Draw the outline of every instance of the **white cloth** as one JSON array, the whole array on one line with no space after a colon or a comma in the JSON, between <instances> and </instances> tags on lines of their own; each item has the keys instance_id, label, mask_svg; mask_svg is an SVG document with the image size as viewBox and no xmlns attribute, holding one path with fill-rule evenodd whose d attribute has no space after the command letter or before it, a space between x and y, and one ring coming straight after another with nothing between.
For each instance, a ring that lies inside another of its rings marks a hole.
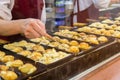
<instances>
[{"instance_id":1,"label":"white cloth","mask_svg":"<svg viewBox=\"0 0 120 80\"><path fill-rule=\"evenodd\" d=\"M41 16L41 20L44 24L46 21L46 13L45 4L45 0L43 0L44 4Z\"/></svg>"},{"instance_id":2,"label":"white cloth","mask_svg":"<svg viewBox=\"0 0 120 80\"><path fill-rule=\"evenodd\" d=\"M96 8L100 9L103 8L107 8L111 0L79 0L79 3L80 11L82 11L86 9L92 5L93 4L94 4ZM78 12L77 9L77 3L75 3L74 10L74 12Z\"/></svg>"},{"instance_id":3,"label":"white cloth","mask_svg":"<svg viewBox=\"0 0 120 80\"><path fill-rule=\"evenodd\" d=\"M12 18L11 11L13 7L14 3L14 0L0 0L0 18L6 20L11 20Z\"/></svg>"},{"instance_id":4,"label":"white cloth","mask_svg":"<svg viewBox=\"0 0 120 80\"><path fill-rule=\"evenodd\" d=\"M96 8L100 9L107 8L109 5L111 1L112 0L92 0L92 1L94 4Z\"/></svg>"},{"instance_id":5,"label":"white cloth","mask_svg":"<svg viewBox=\"0 0 120 80\"><path fill-rule=\"evenodd\" d=\"M0 0L0 18L6 20L11 20L12 18L11 11L14 5L14 1L16 0ZM45 23L46 21L46 16L45 5L44 5L41 17L41 21ZM22 1L23 0L21 0L21 1ZM38 1L39 1L40 0L38 0ZM44 3L45 3L46 2L44 2ZM43 1L44 1L44 0L43 0Z\"/></svg>"}]
</instances>

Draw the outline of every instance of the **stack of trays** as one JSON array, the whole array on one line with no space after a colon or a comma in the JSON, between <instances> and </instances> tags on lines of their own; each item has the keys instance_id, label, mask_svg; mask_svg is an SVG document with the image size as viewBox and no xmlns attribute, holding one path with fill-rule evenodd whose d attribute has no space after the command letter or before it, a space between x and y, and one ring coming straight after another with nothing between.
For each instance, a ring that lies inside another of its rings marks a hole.
<instances>
[{"instance_id":1,"label":"stack of trays","mask_svg":"<svg viewBox=\"0 0 120 80\"><path fill-rule=\"evenodd\" d=\"M69 49L68 52L69 52L69 50L71 50L70 52L71 53L75 54L76 55L80 55L85 53L88 52L92 51L93 50L97 49L97 48L110 43L114 41L114 38L103 36L98 35L94 34L90 34L83 32L72 31L66 30L61 30L58 32L53 33L55 34L53 35L58 36L62 39L58 41L65 42L66 40L66 43L68 39L69 42L66 44L70 46L70 47L66 48ZM75 50L78 50L73 47L72 50L73 48L73 52L71 49L71 46L75 46L76 47L79 49L79 52L76 51L76 54L75 51ZM55 38L57 38L56 36Z\"/></svg>"}]
</instances>

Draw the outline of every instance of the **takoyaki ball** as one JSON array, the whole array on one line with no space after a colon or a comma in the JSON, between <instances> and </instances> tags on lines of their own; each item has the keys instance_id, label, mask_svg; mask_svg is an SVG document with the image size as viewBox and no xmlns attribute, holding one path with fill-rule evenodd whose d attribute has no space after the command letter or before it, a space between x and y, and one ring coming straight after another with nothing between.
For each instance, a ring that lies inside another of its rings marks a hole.
<instances>
[{"instance_id":1,"label":"takoyaki ball","mask_svg":"<svg viewBox=\"0 0 120 80\"><path fill-rule=\"evenodd\" d=\"M111 36L112 35L109 31L105 31L104 34L105 35L107 36Z\"/></svg>"},{"instance_id":2,"label":"takoyaki ball","mask_svg":"<svg viewBox=\"0 0 120 80\"><path fill-rule=\"evenodd\" d=\"M103 20L102 23L111 24L115 23L112 21L114 20L107 19L105 20Z\"/></svg>"},{"instance_id":3,"label":"takoyaki ball","mask_svg":"<svg viewBox=\"0 0 120 80\"><path fill-rule=\"evenodd\" d=\"M105 26L106 29L111 29L112 31L113 27L108 25L109 26Z\"/></svg>"},{"instance_id":4,"label":"takoyaki ball","mask_svg":"<svg viewBox=\"0 0 120 80\"><path fill-rule=\"evenodd\" d=\"M44 52L45 50L43 46L39 45L36 45L32 47L32 50L37 51Z\"/></svg>"},{"instance_id":5,"label":"takoyaki ball","mask_svg":"<svg viewBox=\"0 0 120 80\"><path fill-rule=\"evenodd\" d=\"M50 41L45 39L46 40L42 40L41 39L40 44L47 45L51 42Z\"/></svg>"},{"instance_id":6,"label":"takoyaki ball","mask_svg":"<svg viewBox=\"0 0 120 80\"><path fill-rule=\"evenodd\" d=\"M12 62L12 66L15 67L19 67L23 65L24 64L22 60L15 60Z\"/></svg>"},{"instance_id":7,"label":"takoyaki ball","mask_svg":"<svg viewBox=\"0 0 120 80\"><path fill-rule=\"evenodd\" d=\"M34 39L30 39L30 41L38 43L41 41L41 38L32 38Z\"/></svg>"},{"instance_id":8,"label":"takoyaki ball","mask_svg":"<svg viewBox=\"0 0 120 80\"><path fill-rule=\"evenodd\" d=\"M87 36L86 33L81 32L81 34L80 32L78 36L83 37L83 36Z\"/></svg>"},{"instance_id":9,"label":"takoyaki ball","mask_svg":"<svg viewBox=\"0 0 120 80\"><path fill-rule=\"evenodd\" d=\"M99 29L100 32L101 30L101 34L102 34L107 30L103 29Z\"/></svg>"},{"instance_id":10,"label":"takoyaki ball","mask_svg":"<svg viewBox=\"0 0 120 80\"><path fill-rule=\"evenodd\" d=\"M31 60L38 61L42 56L43 55L39 52L34 51L31 55L28 56L28 58L33 59Z\"/></svg>"},{"instance_id":11,"label":"takoyaki ball","mask_svg":"<svg viewBox=\"0 0 120 80\"><path fill-rule=\"evenodd\" d=\"M67 44L61 44L57 47L60 49L65 50L69 48L70 46Z\"/></svg>"},{"instance_id":12,"label":"takoyaki ball","mask_svg":"<svg viewBox=\"0 0 120 80\"><path fill-rule=\"evenodd\" d=\"M120 26L119 26L114 29L116 30L120 30Z\"/></svg>"},{"instance_id":13,"label":"takoyaki ball","mask_svg":"<svg viewBox=\"0 0 120 80\"><path fill-rule=\"evenodd\" d=\"M12 49L17 48L15 46L11 44L6 44L8 45L4 45L4 48L10 50L14 50Z\"/></svg>"},{"instance_id":14,"label":"takoyaki ball","mask_svg":"<svg viewBox=\"0 0 120 80\"><path fill-rule=\"evenodd\" d=\"M47 65L53 62L53 61L52 57L47 57L46 56L42 57L39 61L40 62Z\"/></svg>"},{"instance_id":15,"label":"takoyaki ball","mask_svg":"<svg viewBox=\"0 0 120 80\"><path fill-rule=\"evenodd\" d=\"M116 31L113 30L107 30L109 31L111 35Z\"/></svg>"},{"instance_id":16,"label":"takoyaki ball","mask_svg":"<svg viewBox=\"0 0 120 80\"><path fill-rule=\"evenodd\" d=\"M116 25L116 27L120 25L120 21L119 20L115 20L113 25Z\"/></svg>"},{"instance_id":17,"label":"takoyaki ball","mask_svg":"<svg viewBox=\"0 0 120 80\"><path fill-rule=\"evenodd\" d=\"M38 69L36 67L29 63L28 63L24 64L24 65L19 67L19 69L21 72L26 74L30 74L36 71Z\"/></svg>"},{"instance_id":18,"label":"takoyaki ball","mask_svg":"<svg viewBox=\"0 0 120 80\"><path fill-rule=\"evenodd\" d=\"M114 21L116 25L120 25L120 21L119 20L115 20L117 21Z\"/></svg>"},{"instance_id":19,"label":"takoyaki ball","mask_svg":"<svg viewBox=\"0 0 120 80\"><path fill-rule=\"evenodd\" d=\"M113 35L112 36L119 38L120 38L120 32L119 31L115 31Z\"/></svg>"},{"instance_id":20,"label":"takoyaki ball","mask_svg":"<svg viewBox=\"0 0 120 80\"><path fill-rule=\"evenodd\" d=\"M72 41L71 40L69 44L72 46L78 46L79 44L77 41L73 40Z\"/></svg>"},{"instance_id":21,"label":"takoyaki ball","mask_svg":"<svg viewBox=\"0 0 120 80\"><path fill-rule=\"evenodd\" d=\"M11 71L2 71L1 70L0 75L4 80L15 80L19 77L18 76L15 72Z\"/></svg>"},{"instance_id":22,"label":"takoyaki ball","mask_svg":"<svg viewBox=\"0 0 120 80\"><path fill-rule=\"evenodd\" d=\"M117 25L120 25L120 21L117 20L113 22Z\"/></svg>"},{"instance_id":23,"label":"takoyaki ball","mask_svg":"<svg viewBox=\"0 0 120 80\"><path fill-rule=\"evenodd\" d=\"M79 53L80 52L79 47L75 46L70 46L70 49L69 47L68 52L75 54Z\"/></svg>"},{"instance_id":24,"label":"takoyaki ball","mask_svg":"<svg viewBox=\"0 0 120 80\"><path fill-rule=\"evenodd\" d=\"M8 62L5 64L10 67L19 67L23 65L24 64L22 60L16 60Z\"/></svg>"},{"instance_id":25,"label":"takoyaki ball","mask_svg":"<svg viewBox=\"0 0 120 80\"><path fill-rule=\"evenodd\" d=\"M5 52L0 51L0 61L1 59L1 58L5 56Z\"/></svg>"},{"instance_id":26,"label":"takoyaki ball","mask_svg":"<svg viewBox=\"0 0 120 80\"><path fill-rule=\"evenodd\" d=\"M83 27L82 30L84 32L91 32L91 28L86 26L87 27Z\"/></svg>"},{"instance_id":27,"label":"takoyaki ball","mask_svg":"<svg viewBox=\"0 0 120 80\"><path fill-rule=\"evenodd\" d=\"M4 44L9 43L9 41L1 39L0 40L0 44Z\"/></svg>"},{"instance_id":28,"label":"takoyaki ball","mask_svg":"<svg viewBox=\"0 0 120 80\"><path fill-rule=\"evenodd\" d=\"M48 52L52 50L51 48L49 48L45 50L45 53ZM53 48L54 49L54 48Z\"/></svg>"},{"instance_id":29,"label":"takoyaki ball","mask_svg":"<svg viewBox=\"0 0 120 80\"><path fill-rule=\"evenodd\" d=\"M27 50L24 50L18 53L19 54L23 56L27 56L31 54L31 52Z\"/></svg>"},{"instance_id":30,"label":"takoyaki ball","mask_svg":"<svg viewBox=\"0 0 120 80\"><path fill-rule=\"evenodd\" d=\"M101 37L98 37L98 41L103 42L107 42L108 41L107 37L103 36L99 36Z\"/></svg>"},{"instance_id":31,"label":"takoyaki ball","mask_svg":"<svg viewBox=\"0 0 120 80\"><path fill-rule=\"evenodd\" d=\"M114 24L110 26L113 28L114 29L118 27L118 26ZM120 22L119 21L119 23L120 23Z\"/></svg>"},{"instance_id":32,"label":"takoyaki ball","mask_svg":"<svg viewBox=\"0 0 120 80\"><path fill-rule=\"evenodd\" d=\"M58 42L53 42L49 43L49 46L54 47L56 47L60 45L60 43Z\"/></svg>"},{"instance_id":33,"label":"takoyaki ball","mask_svg":"<svg viewBox=\"0 0 120 80\"><path fill-rule=\"evenodd\" d=\"M59 54L59 58L61 59L69 55L69 54L66 53L61 51L56 52Z\"/></svg>"},{"instance_id":34,"label":"takoyaki ball","mask_svg":"<svg viewBox=\"0 0 120 80\"><path fill-rule=\"evenodd\" d=\"M10 68L9 67L4 65L0 65L0 71L6 71Z\"/></svg>"},{"instance_id":35,"label":"takoyaki ball","mask_svg":"<svg viewBox=\"0 0 120 80\"><path fill-rule=\"evenodd\" d=\"M76 40L82 40L82 37L76 36L71 37Z\"/></svg>"},{"instance_id":36,"label":"takoyaki ball","mask_svg":"<svg viewBox=\"0 0 120 80\"><path fill-rule=\"evenodd\" d=\"M26 47L25 45L26 50L32 50L32 47L36 45L37 44L31 43L27 43Z\"/></svg>"},{"instance_id":37,"label":"takoyaki ball","mask_svg":"<svg viewBox=\"0 0 120 80\"><path fill-rule=\"evenodd\" d=\"M93 44L97 44L95 45L99 44L99 41L97 39L90 39L90 41L89 42Z\"/></svg>"},{"instance_id":38,"label":"takoyaki ball","mask_svg":"<svg viewBox=\"0 0 120 80\"><path fill-rule=\"evenodd\" d=\"M74 23L73 26L84 26L88 24L85 23Z\"/></svg>"},{"instance_id":39,"label":"takoyaki ball","mask_svg":"<svg viewBox=\"0 0 120 80\"><path fill-rule=\"evenodd\" d=\"M70 42L66 39L60 39L60 42L64 44L68 44Z\"/></svg>"},{"instance_id":40,"label":"takoyaki ball","mask_svg":"<svg viewBox=\"0 0 120 80\"><path fill-rule=\"evenodd\" d=\"M99 22L95 22L89 25L91 27L95 27L99 28L101 26L98 26L102 24Z\"/></svg>"},{"instance_id":41,"label":"takoyaki ball","mask_svg":"<svg viewBox=\"0 0 120 80\"><path fill-rule=\"evenodd\" d=\"M54 58L59 56L59 55L56 50L57 49L51 48L53 49L46 49L45 55L44 53L43 56L46 57L50 57L54 59Z\"/></svg>"},{"instance_id":42,"label":"takoyaki ball","mask_svg":"<svg viewBox=\"0 0 120 80\"><path fill-rule=\"evenodd\" d=\"M78 33L73 31L68 31L68 34L75 35L73 36L78 35Z\"/></svg>"},{"instance_id":43,"label":"takoyaki ball","mask_svg":"<svg viewBox=\"0 0 120 80\"><path fill-rule=\"evenodd\" d=\"M101 31L100 30L96 30L92 32L96 34L101 34Z\"/></svg>"},{"instance_id":44,"label":"takoyaki ball","mask_svg":"<svg viewBox=\"0 0 120 80\"><path fill-rule=\"evenodd\" d=\"M94 44L99 44L99 43L96 36L92 35L88 37L87 42Z\"/></svg>"},{"instance_id":45,"label":"takoyaki ball","mask_svg":"<svg viewBox=\"0 0 120 80\"><path fill-rule=\"evenodd\" d=\"M15 48L10 51L12 51L18 53L24 50L22 49L24 48L19 47L15 47Z\"/></svg>"},{"instance_id":46,"label":"takoyaki ball","mask_svg":"<svg viewBox=\"0 0 120 80\"><path fill-rule=\"evenodd\" d=\"M29 43L27 41L23 40L19 42L15 45L18 46L22 46L23 47L27 45Z\"/></svg>"},{"instance_id":47,"label":"takoyaki ball","mask_svg":"<svg viewBox=\"0 0 120 80\"><path fill-rule=\"evenodd\" d=\"M79 44L79 48L83 50L86 50L92 47L87 43L83 42Z\"/></svg>"},{"instance_id":48,"label":"takoyaki ball","mask_svg":"<svg viewBox=\"0 0 120 80\"><path fill-rule=\"evenodd\" d=\"M1 60L2 62L6 62L13 61L14 60L14 56L8 55L4 56Z\"/></svg>"},{"instance_id":49,"label":"takoyaki ball","mask_svg":"<svg viewBox=\"0 0 120 80\"><path fill-rule=\"evenodd\" d=\"M93 32L97 30L97 28L91 28L91 32Z\"/></svg>"},{"instance_id":50,"label":"takoyaki ball","mask_svg":"<svg viewBox=\"0 0 120 80\"><path fill-rule=\"evenodd\" d=\"M116 17L115 20L120 20L120 16L118 17Z\"/></svg>"},{"instance_id":51,"label":"takoyaki ball","mask_svg":"<svg viewBox=\"0 0 120 80\"><path fill-rule=\"evenodd\" d=\"M59 42L60 40L61 39L57 36L53 36L53 38L54 40Z\"/></svg>"},{"instance_id":52,"label":"takoyaki ball","mask_svg":"<svg viewBox=\"0 0 120 80\"><path fill-rule=\"evenodd\" d=\"M87 37L93 38L97 38L97 36L95 35L90 35Z\"/></svg>"},{"instance_id":53,"label":"takoyaki ball","mask_svg":"<svg viewBox=\"0 0 120 80\"><path fill-rule=\"evenodd\" d=\"M60 31L58 32L53 33L56 35L59 35L60 37L61 33Z\"/></svg>"},{"instance_id":54,"label":"takoyaki ball","mask_svg":"<svg viewBox=\"0 0 120 80\"><path fill-rule=\"evenodd\" d=\"M83 28L79 28L76 30L80 32L84 31Z\"/></svg>"}]
</instances>

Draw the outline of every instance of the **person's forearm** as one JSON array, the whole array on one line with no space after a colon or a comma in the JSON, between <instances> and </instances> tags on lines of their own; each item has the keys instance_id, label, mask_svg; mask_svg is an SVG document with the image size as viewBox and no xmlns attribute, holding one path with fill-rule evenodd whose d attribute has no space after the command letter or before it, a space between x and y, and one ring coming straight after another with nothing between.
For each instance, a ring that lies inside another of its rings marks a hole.
<instances>
[{"instance_id":1,"label":"person's forearm","mask_svg":"<svg viewBox=\"0 0 120 80\"><path fill-rule=\"evenodd\" d=\"M12 21L0 20L0 35L5 36L7 36L21 33L21 29L19 28L22 28L18 26L22 26L20 25L21 21L19 20L13 21L15 20Z\"/></svg>"},{"instance_id":2,"label":"person's forearm","mask_svg":"<svg viewBox=\"0 0 120 80\"><path fill-rule=\"evenodd\" d=\"M28 18L30 19L24 19L14 20L8 21L4 20L0 20L0 35L5 36L7 36L21 33L27 38L35 38L43 36L50 37L52 37L50 35L46 33L46 30L44 25L40 20L36 19Z\"/></svg>"}]
</instances>

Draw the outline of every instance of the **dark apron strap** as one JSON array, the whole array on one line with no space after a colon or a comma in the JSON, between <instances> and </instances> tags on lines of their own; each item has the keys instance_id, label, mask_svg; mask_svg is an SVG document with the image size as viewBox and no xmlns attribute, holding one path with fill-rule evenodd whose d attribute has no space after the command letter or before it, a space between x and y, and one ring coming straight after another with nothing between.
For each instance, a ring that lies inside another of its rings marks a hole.
<instances>
[{"instance_id":1,"label":"dark apron strap","mask_svg":"<svg viewBox=\"0 0 120 80\"><path fill-rule=\"evenodd\" d=\"M90 19L96 19L97 21L99 14L99 10L96 8L95 7L93 3L89 8L88 10L88 14Z\"/></svg>"},{"instance_id":2,"label":"dark apron strap","mask_svg":"<svg viewBox=\"0 0 120 80\"><path fill-rule=\"evenodd\" d=\"M77 6L78 12L77 13L73 13L73 11L70 17L71 21L71 25L73 26L73 19L76 14L77 18L77 22L87 23L87 20L85 20L89 18L92 19L97 19L99 15L99 13L98 9L95 8L94 5L91 5L90 7L83 11L80 11L80 9L79 0L73 0L76 1L77 1ZM75 2L74 3L75 6Z\"/></svg>"},{"instance_id":3,"label":"dark apron strap","mask_svg":"<svg viewBox=\"0 0 120 80\"><path fill-rule=\"evenodd\" d=\"M80 11L80 9L79 0L74 0L77 1L77 11L79 12L73 13L72 12L71 19L71 24L73 27L73 19L76 14L77 18L77 22L81 22L85 23L87 18L89 17L88 14L89 16L88 11L88 9L84 10L85 11ZM74 4L75 6L75 1Z\"/></svg>"},{"instance_id":4,"label":"dark apron strap","mask_svg":"<svg viewBox=\"0 0 120 80\"><path fill-rule=\"evenodd\" d=\"M73 9L71 16L70 14L70 18L71 22L70 20L72 27L73 25L73 19L75 15L76 15L78 14L73 12L75 11ZM77 3L77 8L78 6L77 10L79 11L79 9L78 0L74 0L73 4L75 7L76 1ZM74 7L73 6L73 8L74 8Z\"/></svg>"}]
</instances>

